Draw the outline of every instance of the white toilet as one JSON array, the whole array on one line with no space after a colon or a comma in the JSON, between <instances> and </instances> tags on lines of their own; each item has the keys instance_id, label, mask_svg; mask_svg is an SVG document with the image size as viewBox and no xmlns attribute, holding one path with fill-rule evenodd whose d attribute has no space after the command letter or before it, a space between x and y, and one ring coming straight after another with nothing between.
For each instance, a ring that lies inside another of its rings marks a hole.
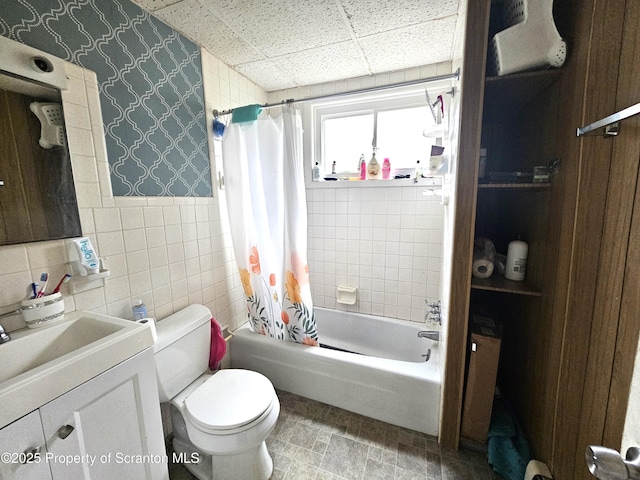
<instances>
[{"instance_id":1,"label":"white toilet","mask_svg":"<svg viewBox=\"0 0 640 480\"><path fill-rule=\"evenodd\" d=\"M266 447L265 440L274 427L280 411L280 404L271 382L261 374L249 370L231 369L221 370L212 375L207 374L210 348L210 311L202 305L192 305L157 323L157 338L154 348L160 402L170 402L174 450L187 469L200 480L267 480L273 471L273 463Z\"/></svg>"}]
</instances>

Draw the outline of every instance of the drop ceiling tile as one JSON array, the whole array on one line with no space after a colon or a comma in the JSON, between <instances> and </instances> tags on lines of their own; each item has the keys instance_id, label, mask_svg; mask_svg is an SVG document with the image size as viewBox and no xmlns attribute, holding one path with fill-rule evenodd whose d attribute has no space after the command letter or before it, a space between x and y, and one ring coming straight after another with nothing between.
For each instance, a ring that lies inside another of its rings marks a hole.
<instances>
[{"instance_id":1,"label":"drop ceiling tile","mask_svg":"<svg viewBox=\"0 0 640 480\"><path fill-rule=\"evenodd\" d=\"M374 35L360 39L359 42L371 69L373 73L380 73L449 61L451 56L453 38L457 16L431 21L410 27Z\"/></svg>"},{"instance_id":2,"label":"drop ceiling tile","mask_svg":"<svg viewBox=\"0 0 640 480\"><path fill-rule=\"evenodd\" d=\"M354 43L350 41L337 44L320 47L305 51L272 59L275 64L294 79L297 85L309 85L371 74L367 66Z\"/></svg>"},{"instance_id":3,"label":"drop ceiling tile","mask_svg":"<svg viewBox=\"0 0 640 480\"><path fill-rule=\"evenodd\" d=\"M196 43L204 47L212 54L226 63L232 65L263 59L263 56L222 23L211 10L197 0L185 0L154 12L155 16L182 33Z\"/></svg>"},{"instance_id":4,"label":"drop ceiling tile","mask_svg":"<svg viewBox=\"0 0 640 480\"><path fill-rule=\"evenodd\" d=\"M153 12L167 6L173 5L181 2L183 0L132 0L137 4L144 9L150 12Z\"/></svg>"},{"instance_id":5,"label":"drop ceiling tile","mask_svg":"<svg viewBox=\"0 0 640 480\"><path fill-rule=\"evenodd\" d=\"M228 65L235 68L236 65L244 63L256 61L265 59L262 55L251 46L238 37L234 32L224 27L208 33L204 37L200 37L197 43L203 46L205 49Z\"/></svg>"},{"instance_id":6,"label":"drop ceiling tile","mask_svg":"<svg viewBox=\"0 0 640 480\"><path fill-rule=\"evenodd\" d=\"M269 60L265 60L237 65L235 68L237 71L248 78L255 83L261 86L267 92L295 87L296 85L292 78L286 74Z\"/></svg>"},{"instance_id":7,"label":"drop ceiling tile","mask_svg":"<svg viewBox=\"0 0 640 480\"><path fill-rule=\"evenodd\" d=\"M351 39L349 31L334 0L306 0L302 2L287 0L206 0L206 5L213 11L231 28L268 57L278 56Z\"/></svg>"},{"instance_id":8,"label":"drop ceiling tile","mask_svg":"<svg viewBox=\"0 0 640 480\"><path fill-rule=\"evenodd\" d=\"M432 20L446 17L457 14L459 0L399 0L389 1L369 0L340 0L355 33L357 38L426 22Z\"/></svg>"},{"instance_id":9,"label":"drop ceiling tile","mask_svg":"<svg viewBox=\"0 0 640 480\"><path fill-rule=\"evenodd\" d=\"M205 20L212 21L216 21L215 17L197 2L197 0L183 0L158 10L153 13L158 18L191 39L196 40L203 31L205 24L198 20L206 15Z\"/></svg>"}]
</instances>

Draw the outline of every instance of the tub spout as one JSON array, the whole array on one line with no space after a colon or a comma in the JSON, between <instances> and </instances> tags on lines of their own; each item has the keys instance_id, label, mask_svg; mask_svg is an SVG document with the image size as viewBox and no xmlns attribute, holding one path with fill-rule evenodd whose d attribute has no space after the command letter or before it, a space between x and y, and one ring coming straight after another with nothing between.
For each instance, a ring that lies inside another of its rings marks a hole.
<instances>
[{"instance_id":1,"label":"tub spout","mask_svg":"<svg viewBox=\"0 0 640 480\"><path fill-rule=\"evenodd\" d=\"M419 331L417 335L420 338L427 338L435 341L439 341L440 339L440 332L438 331L434 331L426 330L424 331Z\"/></svg>"}]
</instances>

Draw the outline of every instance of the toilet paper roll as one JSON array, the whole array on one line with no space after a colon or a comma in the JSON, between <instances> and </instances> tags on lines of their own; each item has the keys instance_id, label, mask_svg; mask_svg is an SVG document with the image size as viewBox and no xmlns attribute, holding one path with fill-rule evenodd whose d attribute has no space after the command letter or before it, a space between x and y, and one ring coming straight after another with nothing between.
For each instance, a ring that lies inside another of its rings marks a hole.
<instances>
[{"instance_id":1,"label":"toilet paper roll","mask_svg":"<svg viewBox=\"0 0 640 480\"><path fill-rule=\"evenodd\" d=\"M136 323L143 324L148 324L151 328L152 335L154 343L157 341L157 337L156 322L154 318L142 318L144 319L135 320Z\"/></svg>"},{"instance_id":2,"label":"toilet paper roll","mask_svg":"<svg viewBox=\"0 0 640 480\"><path fill-rule=\"evenodd\" d=\"M536 460L531 460L528 464L525 473L525 480L539 480L543 479L548 480L554 479L550 471L546 464Z\"/></svg>"},{"instance_id":3,"label":"toilet paper roll","mask_svg":"<svg viewBox=\"0 0 640 480\"><path fill-rule=\"evenodd\" d=\"M488 278L492 275L494 266L493 262L485 258L481 258L473 261L472 268L472 275L477 278L482 278L480 279Z\"/></svg>"}]
</instances>

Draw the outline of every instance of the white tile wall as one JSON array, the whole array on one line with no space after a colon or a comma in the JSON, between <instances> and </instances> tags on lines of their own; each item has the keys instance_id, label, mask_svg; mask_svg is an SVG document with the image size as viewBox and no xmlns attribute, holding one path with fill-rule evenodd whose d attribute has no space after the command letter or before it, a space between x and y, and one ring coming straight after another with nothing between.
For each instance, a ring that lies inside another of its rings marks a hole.
<instances>
[{"instance_id":1,"label":"white tile wall","mask_svg":"<svg viewBox=\"0 0 640 480\"><path fill-rule=\"evenodd\" d=\"M443 221L444 208L436 198L422 195L424 187L402 186L359 188L328 188L307 189L309 245L309 265L314 305L422 322L426 311L425 299L434 300L440 297ZM358 287L358 300L355 306L347 306L336 303L337 286Z\"/></svg>"},{"instance_id":2,"label":"white tile wall","mask_svg":"<svg viewBox=\"0 0 640 480\"><path fill-rule=\"evenodd\" d=\"M72 295L67 284L62 288L66 310L86 309L126 318L132 317L131 306L136 299L143 299L151 316L161 319L192 303L204 303L222 324L234 330L245 318L246 310L230 244L229 229L223 192L216 189L213 198L151 197L112 197L97 83L95 73L66 62L67 73L70 77L69 89L63 93L72 164L83 233L90 237L100 255L106 258L110 274L104 286ZM21 300L27 297L29 284L46 270L56 282L67 272L67 263L75 258L70 239L0 247L0 313L17 308ZM266 95L259 87L238 75L233 76L227 66L203 50L202 54L207 121L210 126L212 108L224 109L248 103L265 103ZM25 326L20 315L2 319L2 325L12 330ZM213 149L211 145L212 170L216 172Z\"/></svg>"}]
</instances>

